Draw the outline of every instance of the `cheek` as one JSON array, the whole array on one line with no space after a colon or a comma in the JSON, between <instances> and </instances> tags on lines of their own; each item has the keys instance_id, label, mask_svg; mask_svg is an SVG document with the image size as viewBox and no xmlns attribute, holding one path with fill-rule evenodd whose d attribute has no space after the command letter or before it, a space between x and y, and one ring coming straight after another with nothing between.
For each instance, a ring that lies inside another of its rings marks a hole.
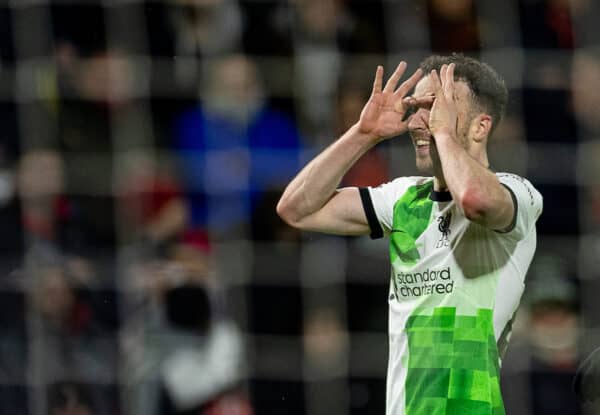
<instances>
[{"instance_id":1,"label":"cheek","mask_svg":"<svg viewBox=\"0 0 600 415\"><path fill-rule=\"evenodd\" d=\"M465 139L471 135L471 130L473 127L473 118L467 113L463 112L459 112L457 122L457 130L461 138Z\"/></svg>"},{"instance_id":2,"label":"cheek","mask_svg":"<svg viewBox=\"0 0 600 415\"><path fill-rule=\"evenodd\" d=\"M428 126L429 117L430 111L426 109L420 109L410 116L408 125L409 129L427 128Z\"/></svg>"}]
</instances>

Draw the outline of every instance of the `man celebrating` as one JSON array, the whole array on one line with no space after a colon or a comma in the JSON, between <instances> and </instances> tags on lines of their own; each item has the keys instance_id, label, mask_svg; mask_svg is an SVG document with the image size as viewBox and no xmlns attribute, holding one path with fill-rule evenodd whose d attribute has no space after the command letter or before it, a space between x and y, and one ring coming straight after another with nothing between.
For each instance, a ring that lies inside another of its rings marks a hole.
<instances>
[{"instance_id":1,"label":"man celebrating","mask_svg":"<svg viewBox=\"0 0 600 415\"><path fill-rule=\"evenodd\" d=\"M372 94L355 125L307 165L287 187L277 207L278 214L290 225L302 229L345 235L370 234L372 238L389 236L391 275L389 302L389 329L390 343L387 388L387 414L404 415L457 414L505 414L499 383L500 359L510 333L511 321L524 288L524 279L536 247L535 223L542 210L542 197L528 181L514 174L494 173L488 168L487 143L491 134L502 118L508 95L503 81L489 65L461 55L427 57L413 75L397 87L407 65L402 61L383 88L383 67L377 68ZM430 177L401 177L375 188L337 188L346 171L368 150L379 142L408 131L415 148L417 169ZM414 87L414 95L407 95Z\"/></svg>"}]
</instances>

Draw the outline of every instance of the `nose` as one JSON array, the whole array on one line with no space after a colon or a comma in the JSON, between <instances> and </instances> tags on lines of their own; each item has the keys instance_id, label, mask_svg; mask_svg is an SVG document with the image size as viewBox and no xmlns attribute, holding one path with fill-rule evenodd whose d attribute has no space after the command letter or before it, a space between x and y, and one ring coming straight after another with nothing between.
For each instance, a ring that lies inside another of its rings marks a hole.
<instances>
[{"instance_id":1,"label":"nose","mask_svg":"<svg viewBox=\"0 0 600 415\"><path fill-rule=\"evenodd\" d=\"M428 123L430 111L429 109L419 108L415 113L410 116L408 126L409 130L428 129Z\"/></svg>"}]
</instances>

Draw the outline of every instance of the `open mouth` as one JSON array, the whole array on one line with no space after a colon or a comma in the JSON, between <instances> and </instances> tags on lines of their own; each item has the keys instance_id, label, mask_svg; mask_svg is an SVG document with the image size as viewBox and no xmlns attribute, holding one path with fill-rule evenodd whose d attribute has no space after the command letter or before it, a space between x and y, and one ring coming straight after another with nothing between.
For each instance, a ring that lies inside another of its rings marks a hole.
<instances>
[{"instance_id":1,"label":"open mouth","mask_svg":"<svg viewBox=\"0 0 600 415\"><path fill-rule=\"evenodd\" d=\"M418 139L414 141L415 148L418 155L429 155L429 152L430 140L422 139Z\"/></svg>"}]
</instances>

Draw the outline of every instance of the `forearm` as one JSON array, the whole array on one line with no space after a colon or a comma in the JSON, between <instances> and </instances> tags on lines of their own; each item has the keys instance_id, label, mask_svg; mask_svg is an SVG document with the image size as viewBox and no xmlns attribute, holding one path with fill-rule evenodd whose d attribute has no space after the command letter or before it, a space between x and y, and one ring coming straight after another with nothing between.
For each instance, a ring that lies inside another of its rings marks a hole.
<instances>
[{"instance_id":1,"label":"forearm","mask_svg":"<svg viewBox=\"0 0 600 415\"><path fill-rule=\"evenodd\" d=\"M279 202L277 209L279 214L287 220L292 222L297 221L321 209L334 194L345 174L360 157L376 144L377 140L359 132L357 126L353 126L342 136L305 166L300 172L287 186Z\"/></svg>"},{"instance_id":2,"label":"forearm","mask_svg":"<svg viewBox=\"0 0 600 415\"><path fill-rule=\"evenodd\" d=\"M494 173L468 153L453 137L440 133L435 139L437 149L442 167L444 180L453 198L463 210L469 219L481 220L490 207L505 200L505 191Z\"/></svg>"}]
</instances>

